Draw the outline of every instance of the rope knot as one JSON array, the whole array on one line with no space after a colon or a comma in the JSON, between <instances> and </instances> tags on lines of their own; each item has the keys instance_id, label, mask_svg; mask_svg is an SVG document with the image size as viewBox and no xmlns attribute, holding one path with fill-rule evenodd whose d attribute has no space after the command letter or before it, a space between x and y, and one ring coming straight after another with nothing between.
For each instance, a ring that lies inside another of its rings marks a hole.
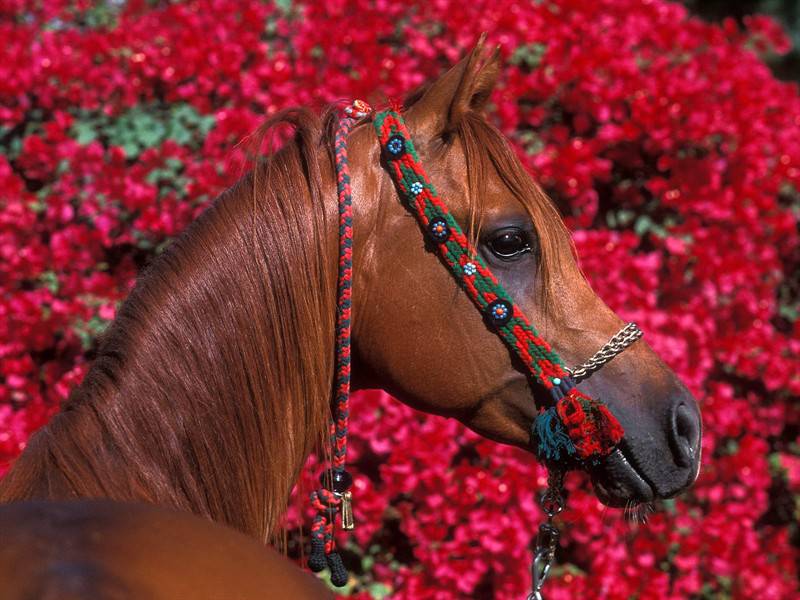
<instances>
[{"instance_id":1,"label":"rope knot","mask_svg":"<svg viewBox=\"0 0 800 600\"><path fill-rule=\"evenodd\" d=\"M315 572L319 572L326 568L328 561L328 556L335 550L335 541L333 535L333 529L335 517L341 502L340 498L332 491L325 488L321 488L312 492L310 496L311 505L317 512L311 527L311 552L308 562L309 568Z\"/></svg>"},{"instance_id":2,"label":"rope knot","mask_svg":"<svg viewBox=\"0 0 800 600\"><path fill-rule=\"evenodd\" d=\"M563 388L554 392L554 398L558 397L555 406L541 412L534 422L533 433L538 443L538 453L540 458L557 461L572 456L584 461L600 458L611 453L624 436L624 431L619 422L603 403L584 394L574 387L570 387L564 394ZM568 381L567 386L574 385Z\"/></svg>"},{"instance_id":3,"label":"rope knot","mask_svg":"<svg viewBox=\"0 0 800 600\"><path fill-rule=\"evenodd\" d=\"M344 108L344 113L349 117L356 119L360 119L369 115L372 111L372 109L368 103L360 99L356 99Z\"/></svg>"}]
</instances>

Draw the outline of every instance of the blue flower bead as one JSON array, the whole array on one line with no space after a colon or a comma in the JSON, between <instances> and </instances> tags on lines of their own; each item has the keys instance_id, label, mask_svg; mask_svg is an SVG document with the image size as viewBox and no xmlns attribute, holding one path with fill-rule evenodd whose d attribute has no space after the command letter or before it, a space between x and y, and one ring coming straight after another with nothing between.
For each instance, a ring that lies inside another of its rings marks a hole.
<instances>
[{"instance_id":1,"label":"blue flower bead","mask_svg":"<svg viewBox=\"0 0 800 600\"><path fill-rule=\"evenodd\" d=\"M393 135L388 139L386 146L386 151L389 159L395 160L403 156L406 151L406 145L405 138L400 135Z\"/></svg>"},{"instance_id":2,"label":"blue flower bead","mask_svg":"<svg viewBox=\"0 0 800 600\"><path fill-rule=\"evenodd\" d=\"M446 241L449 238L450 232L449 228L445 220L441 218L436 218L431 220L428 226L429 233L434 240L441 243Z\"/></svg>"},{"instance_id":3,"label":"blue flower bead","mask_svg":"<svg viewBox=\"0 0 800 600\"><path fill-rule=\"evenodd\" d=\"M423 191L424 187L422 183L418 181L414 181L410 186L410 192L413 196L417 196L418 195Z\"/></svg>"},{"instance_id":4,"label":"blue flower bead","mask_svg":"<svg viewBox=\"0 0 800 600\"><path fill-rule=\"evenodd\" d=\"M490 303L486 308L486 314L490 322L498 326L506 325L511 318L513 312L511 303L503 299L498 299Z\"/></svg>"},{"instance_id":5,"label":"blue flower bead","mask_svg":"<svg viewBox=\"0 0 800 600\"><path fill-rule=\"evenodd\" d=\"M464 273L469 276L473 275L477 272L477 268L475 264L471 262L468 262L464 264L463 269Z\"/></svg>"}]
</instances>

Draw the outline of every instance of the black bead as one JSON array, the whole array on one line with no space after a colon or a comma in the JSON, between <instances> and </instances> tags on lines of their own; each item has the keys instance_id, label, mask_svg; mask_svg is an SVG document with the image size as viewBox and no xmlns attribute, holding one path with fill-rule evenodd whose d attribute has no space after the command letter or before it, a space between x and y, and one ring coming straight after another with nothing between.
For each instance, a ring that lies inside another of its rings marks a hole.
<instances>
[{"instance_id":1,"label":"black bead","mask_svg":"<svg viewBox=\"0 0 800 600\"><path fill-rule=\"evenodd\" d=\"M444 242L450 237L450 229L445 220L441 218L435 218L429 222L428 227L429 233L434 240L440 243Z\"/></svg>"},{"instance_id":2,"label":"black bead","mask_svg":"<svg viewBox=\"0 0 800 600\"><path fill-rule=\"evenodd\" d=\"M508 323L513 314L513 309L512 305L509 301L502 299L497 299L486 307L485 312L487 318L489 322L497 326L502 326Z\"/></svg>"},{"instance_id":3,"label":"black bead","mask_svg":"<svg viewBox=\"0 0 800 600\"><path fill-rule=\"evenodd\" d=\"M387 158L391 160L396 160L403 156L407 152L405 139L402 135L396 134L388 139L385 148Z\"/></svg>"},{"instance_id":4,"label":"black bead","mask_svg":"<svg viewBox=\"0 0 800 600\"><path fill-rule=\"evenodd\" d=\"M345 469L334 469L325 471L320 475L320 482L325 488L338 493L343 493L351 488L353 481L352 476Z\"/></svg>"}]
</instances>

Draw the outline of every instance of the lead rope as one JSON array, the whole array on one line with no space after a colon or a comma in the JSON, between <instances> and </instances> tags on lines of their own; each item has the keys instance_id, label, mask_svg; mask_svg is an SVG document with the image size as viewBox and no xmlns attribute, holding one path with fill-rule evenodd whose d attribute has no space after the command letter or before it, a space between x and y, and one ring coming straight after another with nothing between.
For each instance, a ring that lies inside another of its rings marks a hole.
<instances>
[{"instance_id":1,"label":"lead rope","mask_svg":"<svg viewBox=\"0 0 800 600\"><path fill-rule=\"evenodd\" d=\"M346 585L349 577L340 555L335 549L334 527L337 514L341 514L343 530L354 530L351 493L352 477L345 468L346 463L351 367L351 307L353 231L352 226L352 203L347 148L347 136L355 123L370 114L371 108L367 103L357 100L346 107L335 134L335 167L337 182L339 221L339 256L337 294L335 389L334 408L330 425L330 439L332 450L332 468L323 472L320 478L321 487L310 494L311 504L316 511L311 530L311 551L308 561L309 568L316 573L329 568L332 584L338 587Z\"/></svg>"}]
</instances>

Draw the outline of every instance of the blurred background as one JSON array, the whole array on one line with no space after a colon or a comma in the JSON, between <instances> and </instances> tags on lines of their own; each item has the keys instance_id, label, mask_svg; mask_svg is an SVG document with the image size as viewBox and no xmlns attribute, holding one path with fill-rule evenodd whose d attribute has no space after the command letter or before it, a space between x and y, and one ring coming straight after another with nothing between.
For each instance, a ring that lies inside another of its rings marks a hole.
<instances>
[{"instance_id":1,"label":"blurred background","mask_svg":"<svg viewBox=\"0 0 800 600\"><path fill-rule=\"evenodd\" d=\"M658 504L647 525L632 524L597 502L585 477L569 476L569 509L560 518L564 538L548 588L550 600L573 598L797 598L800 554L800 243L800 99L798 95L800 8L792 1L534 0L529 2L341 0L323 2L231 0L157 1L3 0L0 5L0 459L3 471L86 372L98 336L111 320L139 270L242 172L236 144L276 109L361 97L377 103L402 96L463 57L483 30L502 50L505 69L490 105L490 118L511 140L524 163L562 211L593 287L625 319L640 323L650 343L680 375L701 402L705 429L702 473L692 492ZM419 414L380 393L354 397L351 428L358 530L342 545L352 577L343 594L358 598L521 598L528 590L531 543L541 516L534 499L546 476L530 455L479 438L452 421ZM298 556L306 517L293 506L286 521L289 552Z\"/></svg>"},{"instance_id":2,"label":"blurred background","mask_svg":"<svg viewBox=\"0 0 800 600\"><path fill-rule=\"evenodd\" d=\"M797 81L800 77L800 3L795 0L738 0L734 2L723 0L685 0L684 4L689 8L692 13L698 15L707 20L718 22L728 17L735 19L741 25L747 16L757 14L768 15L781 25L791 40L791 49L781 53L765 57L767 63L775 75L781 79Z\"/></svg>"}]
</instances>

